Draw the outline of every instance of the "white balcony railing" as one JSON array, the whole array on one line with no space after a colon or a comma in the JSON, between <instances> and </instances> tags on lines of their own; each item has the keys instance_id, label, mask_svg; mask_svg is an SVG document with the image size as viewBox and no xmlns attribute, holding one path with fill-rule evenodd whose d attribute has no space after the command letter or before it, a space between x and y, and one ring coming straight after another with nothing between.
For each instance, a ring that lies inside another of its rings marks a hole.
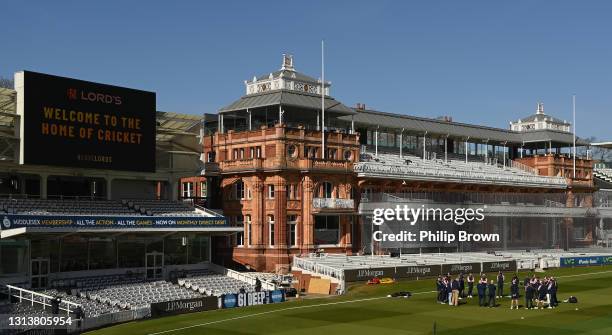
<instances>
[{"instance_id":1,"label":"white balcony railing","mask_svg":"<svg viewBox=\"0 0 612 335\"><path fill-rule=\"evenodd\" d=\"M354 199L326 198L313 198L313 207L319 209L354 209Z\"/></svg>"},{"instance_id":2,"label":"white balcony railing","mask_svg":"<svg viewBox=\"0 0 612 335\"><path fill-rule=\"evenodd\" d=\"M448 179L446 178L479 181L488 181L518 184L534 184L548 186L567 186L565 179L561 177L553 177L523 174L524 175L515 175L502 170L494 172L488 171L474 171L445 168L440 166L432 167L389 165L379 163L361 162L354 166L354 171L358 173L382 175L387 176L399 176L403 178L412 176L419 177L439 179Z\"/></svg>"}]
</instances>

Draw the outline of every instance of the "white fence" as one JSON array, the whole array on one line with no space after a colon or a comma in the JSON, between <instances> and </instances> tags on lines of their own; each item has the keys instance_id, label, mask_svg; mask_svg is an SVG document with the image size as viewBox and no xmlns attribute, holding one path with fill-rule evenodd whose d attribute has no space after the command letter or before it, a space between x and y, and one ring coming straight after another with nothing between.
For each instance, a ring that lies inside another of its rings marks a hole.
<instances>
[{"instance_id":1,"label":"white fence","mask_svg":"<svg viewBox=\"0 0 612 335\"><path fill-rule=\"evenodd\" d=\"M151 308L148 306L142 308L111 313L104 314L93 317L73 321L71 326L68 326L67 330L69 333L80 332L85 330L98 328L117 323L132 321L138 319L146 318L151 316ZM52 301L55 297L11 285L6 285L8 290L8 294L12 301L16 301L21 304L28 304L31 306L38 306L41 310L46 311L51 315ZM65 300L61 300L59 304L59 315L70 315L74 318L76 309L81 305Z\"/></svg>"},{"instance_id":2,"label":"white fence","mask_svg":"<svg viewBox=\"0 0 612 335\"><path fill-rule=\"evenodd\" d=\"M354 171L358 173L369 174L384 176L396 176L404 178L410 176L419 178L454 179L458 179L467 181L474 180L480 181L485 180L490 180L503 183L520 185L521 184L533 184L551 186L567 186L566 178L558 177L550 177L535 175L513 175L509 173L494 173L483 171L472 171L449 169L439 168L433 169L417 168L406 166L380 164L376 163L360 162L354 166Z\"/></svg>"},{"instance_id":3,"label":"white fence","mask_svg":"<svg viewBox=\"0 0 612 335\"><path fill-rule=\"evenodd\" d=\"M313 198L313 208L334 209L352 209L355 207L353 199L328 198Z\"/></svg>"},{"instance_id":4,"label":"white fence","mask_svg":"<svg viewBox=\"0 0 612 335\"><path fill-rule=\"evenodd\" d=\"M526 165L514 160L508 160L508 165L509 167L518 169L535 175L539 175L538 171L537 169Z\"/></svg>"},{"instance_id":5,"label":"white fence","mask_svg":"<svg viewBox=\"0 0 612 335\"><path fill-rule=\"evenodd\" d=\"M255 276L253 276L248 273L244 273L236 271L211 263L209 266L210 269L216 272L223 274L227 276L244 282L251 285L255 285L257 280ZM273 283L260 279L261 285L262 290L267 290L271 291L277 289L277 286Z\"/></svg>"},{"instance_id":6,"label":"white fence","mask_svg":"<svg viewBox=\"0 0 612 335\"><path fill-rule=\"evenodd\" d=\"M52 302L55 298L51 296L37 292L18 287L11 285L6 285L8 292L9 297L12 297L16 299L21 303L25 301L32 306L39 305L41 306L43 310L47 310L48 307L50 312L52 306ZM68 301L62 300L58 305L60 313L68 315L76 310L76 308L81 305Z\"/></svg>"}]
</instances>

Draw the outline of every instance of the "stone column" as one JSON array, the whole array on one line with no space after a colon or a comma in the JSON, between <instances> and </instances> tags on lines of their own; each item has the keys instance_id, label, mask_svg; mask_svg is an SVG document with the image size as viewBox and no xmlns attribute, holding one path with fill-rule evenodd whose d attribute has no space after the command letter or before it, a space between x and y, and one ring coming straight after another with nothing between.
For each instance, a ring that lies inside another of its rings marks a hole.
<instances>
[{"instance_id":1,"label":"stone column","mask_svg":"<svg viewBox=\"0 0 612 335\"><path fill-rule=\"evenodd\" d=\"M261 248L263 244L263 234L264 214L263 210L264 196L263 192L264 190L264 184L262 178L259 176L252 176L252 190L253 194L252 209L252 221L251 225L253 230L251 234L252 239L251 246L257 248Z\"/></svg>"},{"instance_id":2,"label":"stone column","mask_svg":"<svg viewBox=\"0 0 612 335\"><path fill-rule=\"evenodd\" d=\"M286 184L286 180L284 176L277 176L277 181L275 184L275 207L274 211L275 219L275 246L279 248L286 248L287 242L287 203Z\"/></svg>"},{"instance_id":3,"label":"stone column","mask_svg":"<svg viewBox=\"0 0 612 335\"><path fill-rule=\"evenodd\" d=\"M344 215L340 215L339 218L340 237L339 244L342 248L346 248L348 243L349 243L349 238L348 234L349 232L348 225L349 227L348 220L348 216Z\"/></svg>"},{"instance_id":4,"label":"stone column","mask_svg":"<svg viewBox=\"0 0 612 335\"><path fill-rule=\"evenodd\" d=\"M302 184L302 198L303 216L301 222L301 230L302 234L301 239L302 252L306 253L312 250L314 242L314 222L312 213L312 209L313 193L314 183L310 176L306 175Z\"/></svg>"}]
</instances>

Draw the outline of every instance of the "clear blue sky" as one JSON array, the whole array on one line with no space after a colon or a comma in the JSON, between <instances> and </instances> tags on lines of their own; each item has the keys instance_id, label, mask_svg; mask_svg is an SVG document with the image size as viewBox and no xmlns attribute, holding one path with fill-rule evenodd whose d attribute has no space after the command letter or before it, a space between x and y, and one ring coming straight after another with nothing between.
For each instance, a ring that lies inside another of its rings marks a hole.
<instances>
[{"instance_id":1,"label":"clear blue sky","mask_svg":"<svg viewBox=\"0 0 612 335\"><path fill-rule=\"evenodd\" d=\"M213 112L244 94L243 80L278 69L284 52L294 54L296 69L317 78L320 74L320 39L326 40L326 79L332 80L332 95L349 106L361 102L374 109L430 117L450 115L454 120L507 128L508 121L534 113L537 101L544 101L546 113L571 120L571 94L577 93L580 136L595 136L601 139L612 139L612 2L608 1L321 1L133 1L10 1L3 4L0 44L0 76L9 77L16 71L24 69L155 91L159 110L198 114Z\"/></svg>"}]
</instances>

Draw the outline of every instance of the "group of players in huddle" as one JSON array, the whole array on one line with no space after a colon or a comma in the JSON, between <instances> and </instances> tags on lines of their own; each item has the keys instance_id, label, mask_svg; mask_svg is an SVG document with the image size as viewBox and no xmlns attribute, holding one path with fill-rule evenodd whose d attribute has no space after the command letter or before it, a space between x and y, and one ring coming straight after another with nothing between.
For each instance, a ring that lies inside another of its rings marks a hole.
<instances>
[{"instance_id":1,"label":"group of players in huddle","mask_svg":"<svg viewBox=\"0 0 612 335\"><path fill-rule=\"evenodd\" d=\"M504 298L504 291L505 275L500 271L497 275L496 281L492 279L488 280L485 274L480 274L480 278L477 283L475 277L471 273L466 276L459 274L454 280L449 273L445 276L439 276L436 283L437 289L437 302L441 304L448 304L452 306L458 306L461 299L473 297L474 287L478 296L479 306L484 307L497 307L495 298ZM530 278L526 277L523 282L525 302L525 309L533 309L554 308L558 306L557 293L558 288L556 279L553 277L545 277L542 279L534 275ZM519 290L520 280L516 275L510 280L510 287L511 309L519 309Z\"/></svg>"}]
</instances>

